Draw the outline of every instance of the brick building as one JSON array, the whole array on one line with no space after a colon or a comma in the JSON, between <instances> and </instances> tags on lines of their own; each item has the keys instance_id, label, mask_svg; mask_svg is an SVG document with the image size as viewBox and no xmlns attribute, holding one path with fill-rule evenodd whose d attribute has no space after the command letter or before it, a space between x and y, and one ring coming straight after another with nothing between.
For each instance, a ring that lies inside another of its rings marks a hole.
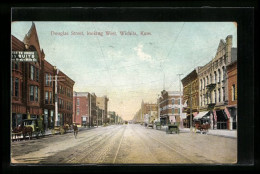
<instances>
[{"instance_id":1,"label":"brick building","mask_svg":"<svg viewBox=\"0 0 260 174\"><path fill-rule=\"evenodd\" d=\"M181 117L182 113L182 109L183 105L181 104L182 92L176 91L167 91L163 90L159 99L160 111L160 120L163 125L169 124L172 123L177 122L181 123L182 122Z\"/></svg>"},{"instance_id":2,"label":"brick building","mask_svg":"<svg viewBox=\"0 0 260 174\"><path fill-rule=\"evenodd\" d=\"M97 124L97 118L98 108L96 105L96 97L95 93L83 92L75 92L74 90L73 95L73 122L78 124L79 125L85 125L92 126Z\"/></svg>"},{"instance_id":3,"label":"brick building","mask_svg":"<svg viewBox=\"0 0 260 174\"><path fill-rule=\"evenodd\" d=\"M12 62L12 89L11 87L12 95L12 127L19 125L23 119L33 118L37 118L40 116L44 116L45 129L53 127L53 123L55 122L54 105L54 83L51 81L56 72L54 66L53 66L45 60L45 53L40 47L36 28L33 22L29 32L25 36L23 42L16 38L17 37L12 36L12 51L36 51L38 56L38 62ZM60 121L63 124L65 121L69 123L72 118L72 108L69 107L64 110L60 110L59 112L62 116ZM64 81L62 82L58 82L58 84L62 84L68 88L67 92L69 93L73 91L73 86L75 82L63 73L61 72L59 73L62 74ZM71 97L66 97L66 103L71 103L72 107L72 94Z\"/></svg>"},{"instance_id":4,"label":"brick building","mask_svg":"<svg viewBox=\"0 0 260 174\"><path fill-rule=\"evenodd\" d=\"M232 58L232 59L231 63L227 65L228 83L228 109L231 116L230 117L230 121L229 128L230 130L237 129L237 98L238 100L237 95L237 59L234 55Z\"/></svg>"},{"instance_id":5,"label":"brick building","mask_svg":"<svg viewBox=\"0 0 260 174\"><path fill-rule=\"evenodd\" d=\"M190 119L192 119L191 121L193 122L193 117L196 116L199 111L199 88L198 75L199 69L202 67L198 67L195 69L185 77L180 81L182 81L183 89L183 97L182 104L184 105L183 110L184 113L186 113L187 117L183 119L183 126L189 128L190 126Z\"/></svg>"}]
</instances>

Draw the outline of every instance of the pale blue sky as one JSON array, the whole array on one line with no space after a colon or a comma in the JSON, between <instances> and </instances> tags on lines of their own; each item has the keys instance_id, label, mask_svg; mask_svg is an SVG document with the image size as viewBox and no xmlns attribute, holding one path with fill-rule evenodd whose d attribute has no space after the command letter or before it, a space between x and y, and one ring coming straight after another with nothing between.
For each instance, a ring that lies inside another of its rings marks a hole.
<instances>
[{"instance_id":1,"label":"pale blue sky","mask_svg":"<svg viewBox=\"0 0 260 174\"><path fill-rule=\"evenodd\" d=\"M97 96L107 95L110 99L109 104L109 110L116 112L125 119L132 119L138 108L139 110L142 99L146 102L156 102L157 95L163 90L163 77L165 72L165 86L166 90L179 90L178 72L184 74L182 78L198 66L204 65L214 57L220 40L225 38L229 35L233 35L233 47L237 47L237 32L236 25L232 22L126 22L39 22L35 22L41 48L44 49L46 60L57 67L75 81L74 90L80 92L95 92ZM13 35L22 40L31 27L32 22L13 22L11 27ZM119 31L132 31L137 33L137 36L121 36ZM91 32L97 31L103 32L103 36L86 35L86 31ZM68 32L70 35L64 36L51 35L51 31L58 32ZM80 32L84 32L84 36L79 36L71 35L71 31ZM116 32L117 36L107 36L104 31L109 31ZM140 35L141 30L152 34L145 36Z\"/></svg>"}]
</instances>

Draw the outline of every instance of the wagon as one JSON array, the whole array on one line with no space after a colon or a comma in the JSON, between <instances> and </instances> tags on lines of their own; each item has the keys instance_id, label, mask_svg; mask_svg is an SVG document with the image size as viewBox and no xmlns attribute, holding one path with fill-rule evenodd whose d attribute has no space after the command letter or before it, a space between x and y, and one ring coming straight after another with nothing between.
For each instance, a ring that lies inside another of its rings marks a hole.
<instances>
[{"instance_id":1,"label":"wagon","mask_svg":"<svg viewBox=\"0 0 260 174\"><path fill-rule=\"evenodd\" d=\"M39 135L43 136L45 133L44 127L43 124L43 120L41 119L24 119L22 123L24 127L31 127L32 129L32 133L35 134L35 135L38 139Z\"/></svg>"},{"instance_id":2,"label":"wagon","mask_svg":"<svg viewBox=\"0 0 260 174\"><path fill-rule=\"evenodd\" d=\"M174 132L177 134L179 134L179 123L175 122L174 124L168 124L168 126L166 128L166 133L168 134Z\"/></svg>"},{"instance_id":3,"label":"wagon","mask_svg":"<svg viewBox=\"0 0 260 174\"><path fill-rule=\"evenodd\" d=\"M157 120L154 124L157 130L159 127L161 130L161 123L158 121Z\"/></svg>"}]
</instances>

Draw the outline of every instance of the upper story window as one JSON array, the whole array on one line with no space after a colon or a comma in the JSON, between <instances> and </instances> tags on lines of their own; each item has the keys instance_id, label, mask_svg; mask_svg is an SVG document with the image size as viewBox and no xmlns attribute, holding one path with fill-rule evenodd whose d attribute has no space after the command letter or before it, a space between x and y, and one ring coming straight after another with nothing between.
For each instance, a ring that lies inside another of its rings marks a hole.
<instances>
[{"instance_id":1,"label":"upper story window","mask_svg":"<svg viewBox=\"0 0 260 174\"><path fill-rule=\"evenodd\" d=\"M18 97L19 95L19 79L17 77L15 80L15 96Z\"/></svg>"},{"instance_id":2,"label":"upper story window","mask_svg":"<svg viewBox=\"0 0 260 174\"><path fill-rule=\"evenodd\" d=\"M31 66L31 70L30 77L31 80L34 80L34 72L35 68L32 64Z\"/></svg>"},{"instance_id":3,"label":"upper story window","mask_svg":"<svg viewBox=\"0 0 260 174\"><path fill-rule=\"evenodd\" d=\"M172 99L172 103L174 106L175 102L175 99Z\"/></svg>"},{"instance_id":4,"label":"upper story window","mask_svg":"<svg viewBox=\"0 0 260 174\"><path fill-rule=\"evenodd\" d=\"M225 80L225 67L223 65L222 70L222 80Z\"/></svg>"},{"instance_id":5,"label":"upper story window","mask_svg":"<svg viewBox=\"0 0 260 174\"><path fill-rule=\"evenodd\" d=\"M236 99L236 87L234 83L232 86L232 101L235 101Z\"/></svg>"},{"instance_id":6,"label":"upper story window","mask_svg":"<svg viewBox=\"0 0 260 174\"><path fill-rule=\"evenodd\" d=\"M77 106L79 106L79 98L77 98Z\"/></svg>"},{"instance_id":7,"label":"upper story window","mask_svg":"<svg viewBox=\"0 0 260 174\"><path fill-rule=\"evenodd\" d=\"M39 89L38 86L31 85L30 88L30 94L29 92L30 97L30 101L38 101L38 93Z\"/></svg>"},{"instance_id":8,"label":"upper story window","mask_svg":"<svg viewBox=\"0 0 260 174\"><path fill-rule=\"evenodd\" d=\"M214 72L214 83L218 82L217 81L217 74L215 70Z\"/></svg>"},{"instance_id":9,"label":"upper story window","mask_svg":"<svg viewBox=\"0 0 260 174\"><path fill-rule=\"evenodd\" d=\"M222 81L221 80L221 72L219 68L218 70L218 82Z\"/></svg>"}]
</instances>

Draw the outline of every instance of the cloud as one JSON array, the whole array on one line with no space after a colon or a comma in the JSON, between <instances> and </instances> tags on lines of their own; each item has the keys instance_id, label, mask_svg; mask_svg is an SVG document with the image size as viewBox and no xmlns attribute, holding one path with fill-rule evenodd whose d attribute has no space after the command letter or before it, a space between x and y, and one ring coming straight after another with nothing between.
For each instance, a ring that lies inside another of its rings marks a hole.
<instances>
[{"instance_id":1,"label":"cloud","mask_svg":"<svg viewBox=\"0 0 260 174\"><path fill-rule=\"evenodd\" d=\"M143 45L142 44L138 44L138 46L133 49L137 52L138 57L142 60L145 61L152 63L153 61L152 56L143 52Z\"/></svg>"}]
</instances>

